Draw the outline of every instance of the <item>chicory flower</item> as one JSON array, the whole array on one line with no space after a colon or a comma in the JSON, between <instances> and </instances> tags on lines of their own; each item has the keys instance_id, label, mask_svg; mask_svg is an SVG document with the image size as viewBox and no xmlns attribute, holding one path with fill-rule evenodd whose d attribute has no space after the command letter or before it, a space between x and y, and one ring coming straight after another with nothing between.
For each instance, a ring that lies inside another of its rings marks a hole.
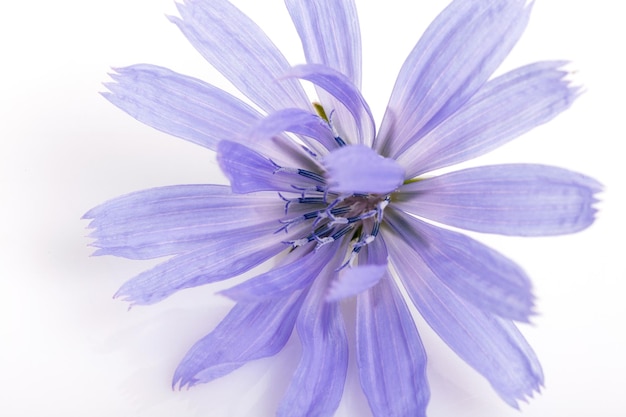
<instances>
[{"instance_id":1,"label":"chicory flower","mask_svg":"<svg viewBox=\"0 0 626 417\"><path fill-rule=\"evenodd\" d=\"M217 152L218 161L231 185L179 185L141 191L109 201L87 212L98 254L140 259L165 257L169 259L123 284L116 296L135 304L152 304L180 290L238 276L275 257L274 267L222 292L237 303L214 331L193 345L175 372L173 386L190 386L218 378L255 359L277 354L296 328L302 347L302 356L278 411L279 416L332 416L342 396L349 349L356 357L361 384L374 416L424 416L429 398L425 352L400 285L428 324L464 360L487 379L504 401L514 406L541 388L543 376L539 361L513 322L528 322L535 306L530 280L519 266L491 248L439 224L480 232L519 236L543 236L578 232L593 223L595 195L601 186L589 177L555 167L527 164L485 166L428 177L426 173L477 157L546 122L570 106L580 92L567 81L563 61L533 63L493 78L493 73L519 39L527 23L531 7L525 0L455 0L435 19L410 54L400 72L379 130L361 91L361 44L354 0L285 0L301 40L308 63L292 67L260 28L226 0L186 0L178 6L180 17L171 18L198 51L248 98L254 107L203 81L152 65L136 65L115 70L105 98L143 123ZM349 348L340 305L345 299L356 297L356 346ZM318 97L312 100L305 95L300 79L315 84Z\"/></svg>"}]
</instances>

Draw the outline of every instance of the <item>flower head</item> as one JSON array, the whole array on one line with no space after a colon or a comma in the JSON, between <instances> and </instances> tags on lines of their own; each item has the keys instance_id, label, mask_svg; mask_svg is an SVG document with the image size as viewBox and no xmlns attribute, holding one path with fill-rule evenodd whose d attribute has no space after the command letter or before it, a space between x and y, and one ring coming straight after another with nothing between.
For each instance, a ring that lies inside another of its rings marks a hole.
<instances>
[{"instance_id":1,"label":"flower head","mask_svg":"<svg viewBox=\"0 0 626 417\"><path fill-rule=\"evenodd\" d=\"M222 292L237 303L219 325L190 349L175 372L173 384L181 387L214 380L252 360L273 355L282 349L295 327L302 346L302 357L278 411L279 416L332 416L342 396L349 348L340 305L346 298L356 298L356 357L361 385L375 416L424 416L429 397L425 352L400 285L428 324L464 360L487 379L500 396L513 407L542 386L543 376L538 360L513 322L527 322L535 306L530 281L522 269L506 257L465 235L433 223L480 232L519 236L543 236L576 232L589 226L594 220L594 196L601 186L591 178L555 167L526 164L499 165L467 169L431 177L422 174L477 157L546 122L570 106L580 92L565 80L564 62L538 62L492 78L493 73L517 41L526 26L531 6L524 0L455 0L437 17L409 55L399 75L379 130L360 90L361 75L360 34L354 0L285 0L301 39L307 64L291 67L265 34L227 0L187 0L178 6L181 18L171 18L198 51L247 97L256 108L204 82L149 64L117 69L104 97L136 118L153 127L216 151L219 163L231 185L174 185L137 192L105 203L87 213L98 253L141 259L173 256L124 284L116 295L135 304L152 304L179 290L235 277L276 256L275 267ZM308 80L316 86L317 98L308 99L299 81Z\"/></svg>"}]
</instances>

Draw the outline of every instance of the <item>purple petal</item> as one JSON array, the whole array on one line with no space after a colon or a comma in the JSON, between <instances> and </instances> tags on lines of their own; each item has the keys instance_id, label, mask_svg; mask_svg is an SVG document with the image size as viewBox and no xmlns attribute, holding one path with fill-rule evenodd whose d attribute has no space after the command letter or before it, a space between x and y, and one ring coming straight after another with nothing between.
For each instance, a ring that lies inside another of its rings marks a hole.
<instances>
[{"instance_id":1,"label":"purple petal","mask_svg":"<svg viewBox=\"0 0 626 417\"><path fill-rule=\"evenodd\" d=\"M86 213L84 218L93 219L88 226L95 230L89 235L97 240L92 245L99 248L95 255L111 254L134 259L146 259L181 253L196 249L212 240L236 235L251 237L268 228L276 229L280 218L284 216L284 207L274 196L246 195L231 194L229 187L209 185L182 185L156 188L132 193L106 202Z\"/></svg>"},{"instance_id":2,"label":"purple petal","mask_svg":"<svg viewBox=\"0 0 626 417\"><path fill-rule=\"evenodd\" d=\"M341 269L335 274L335 278L331 281L325 300L331 302L354 296L370 288L375 285L384 277L388 267L388 256L387 249L382 239L375 239L365 247L366 249L359 258L359 262L358 266L350 267ZM363 253L367 254L367 258L364 257ZM366 259L366 262L361 262L362 259Z\"/></svg>"},{"instance_id":3,"label":"purple petal","mask_svg":"<svg viewBox=\"0 0 626 417\"><path fill-rule=\"evenodd\" d=\"M351 135L341 138L348 143L370 144L375 134L375 123L368 105L358 89L347 76L327 66L316 64L294 66L287 75L289 77L295 77L309 81L325 90L344 106L346 110L350 113L355 124L354 128L346 129L345 124L348 120L343 118L340 120L344 125L344 130ZM337 111L339 109L330 109Z\"/></svg>"},{"instance_id":4,"label":"purple petal","mask_svg":"<svg viewBox=\"0 0 626 417\"><path fill-rule=\"evenodd\" d=\"M593 195L601 190L601 186L597 181L577 173L550 166L523 164L513 164L471 168L408 184L401 189L394 204L402 210L439 222L453 226L481 232L528 236L554 235L577 232L589 226L594 220L595 210L591 205L597 201Z\"/></svg>"},{"instance_id":5,"label":"purple petal","mask_svg":"<svg viewBox=\"0 0 626 417\"><path fill-rule=\"evenodd\" d=\"M233 192L238 193L247 193L259 191L277 191L296 192L298 188L303 189L323 185L324 180L320 177L316 180L298 173L302 170L280 167L270 160L247 147L237 143L224 140L219 143L217 158L221 169L230 181Z\"/></svg>"},{"instance_id":6,"label":"purple petal","mask_svg":"<svg viewBox=\"0 0 626 417\"><path fill-rule=\"evenodd\" d=\"M341 399L348 365L348 345L339 303L324 301L324 295L326 286L328 282L328 277L320 277L315 282L301 310L296 323L299 337L302 345L302 357L277 413L277 417L295 417L308 416L331 417L334 413Z\"/></svg>"},{"instance_id":7,"label":"purple petal","mask_svg":"<svg viewBox=\"0 0 626 417\"><path fill-rule=\"evenodd\" d=\"M347 0L340 2L332 0L319 0L315 2L304 0L286 0L287 7L301 39L307 62L311 64L322 64L332 68L346 75L356 87L360 87L361 81L361 43L359 23L355 4L353 0Z\"/></svg>"},{"instance_id":8,"label":"purple petal","mask_svg":"<svg viewBox=\"0 0 626 417\"><path fill-rule=\"evenodd\" d=\"M143 123L164 132L181 138L213 150L222 138L242 141L245 134L253 124L257 123L261 115L249 106L227 93L198 79L182 75L161 67L143 64L124 68L119 68L110 76L117 82L104 84L111 91L102 95L112 103Z\"/></svg>"},{"instance_id":9,"label":"purple petal","mask_svg":"<svg viewBox=\"0 0 626 417\"><path fill-rule=\"evenodd\" d=\"M251 20L226 0L187 0L182 4L177 4L182 20L174 17L170 19L176 24L202 56L206 59L242 92L261 108L268 112L290 107L311 108L310 104L300 84L294 80L276 81L289 70L290 66L284 57L263 31Z\"/></svg>"},{"instance_id":10,"label":"purple petal","mask_svg":"<svg viewBox=\"0 0 626 417\"><path fill-rule=\"evenodd\" d=\"M387 209L385 217L394 232L404 239L420 257L425 266L429 268L429 273L444 283L454 292L479 308L505 318L521 321L527 321L532 312L534 300L530 280L521 268L506 257L465 235L430 225L402 212Z\"/></svg>"},{"instance_id":11,"label":"purple petal","mask_svg":"<svg viewBox=\"0 0 626 417\"><path fill-rule=\"evenodd\" d=\"M429 389L426 377L426 355L410 312L401 294L390 276L386 274L373 288L358 295L357 300L356 342L357 360L363 390L368 399L374 417L401 416L426 417L425 411L429 398Z\"/></svg>"},{"instance_id":12,"label":"purple petal","mask_svg":"<svg viewBox=\"0 0 626 417\"><path fill-rule=\"evenodd\" d=\"M304 252L304 247L288 254L283 264L265 273L250 279L238 285L220 292L220 293L237 301L253 301L269 297L279 297L305 288L313 282L336 254L336 245L329 244L308 252Z\"/></svg>"},{"instance_id":13,"label":"purple petal","mask_svg":"<svg viewBox=\"0 0 626 417\"><path fill-rule=\"evenodd\" d=\"M242 274L281 252L287 247L282 241L283 236L272 233L275 226L271 225L265 228L259 228L257 236L249 236L245 234L231 236L227 238L215 239L195 250L175 257L152 268L127 281L118 291L116 296L135 304L151 304L159 301L182 289L198 286L230 278Z\"/></svg>"},{"instance_id":14,"label":"purple petal","mask_svg":"<svg viewBox=\"0 0 626 417\"><path fill-rule=\"evenodd\" d=\"M207 382L225 375L229 373L250 361L276 354L282 349L291 335L296 318L305 296L298 292L277 300L270 300L254 303L238 303L212 332L194 344L182 360L175 372L173 380L173 386L184 387Z\"/></svg>"},{"instance_id":15,"label":"purple petal","mask_svg":"<svg viewBox=\"0 0 626 417\"><path fill-rule=\"evenodd\" d=\"M323 119L307 110L295 109L284 109L269 114L252 128L249 141L252 143L260 142L284 132L289 132L312 138L324 146L327 150L334 149L338 146L333 133L328 123Z\"/></svg>"},{"instance_id":16,"label":"purple petal","mask_svg":"<svg viewBox=\"0 0 626 417\"><path fill-rule=\"evenodd\" d=\"M539 363L534 353L512 322L497 317L474 306L447 287L423 259L420 252L415 251L409 244L397 236L389 235L386 240L390 250L391 259L411 299L427 322L448 345L465 361L485 377L500 396L510 405L517 408L517 402L539 390L543 382L543 374Z\"/></svg>"},{"instance_id":17,"label":"purple petal","mask_svg":"<svg viewBox=\"0 0 626 417\"><path fill-rule=\"evenodd\" d=\"M354 296L370 288L378 283L383 277L387 270L387 263L383 265L366 265L349 268L344 269L338 273L338 277L331 283L326 298L329 302L342 300L342 299Z\"/></svg>"},{"instance_id":18,"label":"purple petal","mask_svg":"<svg viewBox=\"0 0 626 417\"><path fill-rule=\"evenodd\" d=\"M363 193L386 194L398 189L404 181L404 169L394 160L382 157L374 152L371 148L361 145L351 145L342 147L333 151L324 157L322 161L324 167L327 171L327 179L330 191L346 194Z\"/></svg>"},{"instance_id":19,"label":"purple petal","mask_svg":"<svg viewBox=\"0 0 626 417\"><path fill-rule=\"evenodd\" d=\"M410 178L422 173L465 161L489 152L529 130L550 120L570 106L579 93L579 89L572 87L566 79L567 72L560 69L566 62L540 62L517 69L488 82L476 95L454 114L423 137L398 157L398 162L405 166Z\"/></svg>"},{"instance_id":20,"label":"purple petal","mask_svg":"<svg viewBox=\"0 0 626 417\"><path fill-rule=\"evenodd\" d=\"M488 79L506 56L522 34L528 20L530 9L525 0L454 0L433 22L412 51L401 69L377 138L375 148L381 155L396 157L408 146L459 109Z\"/></svg>"},{"instance_id":21,"label":"purple petal","mask_svg":"<svg viewBox=\"0 0 626 417\"><path fill-rule=\"evenodd\" d=\"M287 0L286 4L301 39L307 62L311 64L321 64L331 68L347 76L356 87L360 89L361 81L361 46L360 31L357 13L354 1L350 0L338 2L330 0L313 1L301 0ZM336 99L321 88L316 88L320 101L326 109L335 110L332 117L333 125L341 137L347 140L358 137L357 126L350 114L343 106L339 105Z\"/></svg>"}]
</instances>

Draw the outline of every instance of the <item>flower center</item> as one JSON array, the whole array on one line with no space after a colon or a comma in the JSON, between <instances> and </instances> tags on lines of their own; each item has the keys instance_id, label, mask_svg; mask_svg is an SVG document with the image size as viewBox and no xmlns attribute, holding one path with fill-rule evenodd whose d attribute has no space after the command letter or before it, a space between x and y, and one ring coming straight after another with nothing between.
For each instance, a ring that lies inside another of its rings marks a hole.
<instances>
[{"instance_id":1,"label":"flower center","mask_svg":"<svg viewBox=\"0 0 626 417\"><path fill-rule=\"evenodd\" d=\"M303 213L293 217L287 217L280 221L282 225L276 232L284 231L288 233L291 226L305 222L310 224L309 233L296 239L285 241L295 249L315 241L316 249L322 246L338 240L345 236L353 242L351 253L344 266L349 264L362 248L373 241L378 234L384 211L390 200L390 195L384 195L369 193L341 194L329 191L325 184L311 189L303 190L298 197L288 198L279 192L280 197L285 201L285 214L294 213Z\"/></svg>"}]
</instances>

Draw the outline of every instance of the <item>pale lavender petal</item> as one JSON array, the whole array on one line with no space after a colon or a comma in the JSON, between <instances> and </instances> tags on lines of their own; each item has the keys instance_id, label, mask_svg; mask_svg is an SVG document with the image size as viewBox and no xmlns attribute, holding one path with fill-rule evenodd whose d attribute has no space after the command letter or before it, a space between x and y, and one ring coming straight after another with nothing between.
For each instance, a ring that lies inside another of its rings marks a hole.
<instances>
[{"instance_id":1,"label":"pale lavender petal","mask_svg":"<svg viewBox=\"0 0 626 417\"><path fill-rule=\"evenodd\" d=\"M327 171L327 180L330 191L347 194L364 193L387 194L399 188L404 180L404 169L397 162L392 159L382 157L365 145L352 145L342 147L333 151L324 157L322 161L324 167Z\"/></svg>"},{"instance_id":2,"label":"pale lavender petal","mask_svg":"<svg viewBox=\"0 0 626 417\"><path fill-rule=\"evenodd\" d=\"M291 107L310 108L311 106L300 84L294 80L277 80L289 70L290 66L284 57L263 31L251 20L229 2L225 0L186 0L181 4L177 4L182 20L175 17L171 18L202 56L218 70L243 93L261 108L268 112Z\"/></svg>"},{"instance_id":3,"label":"pale lavender petal","mask_svg":"<svg viewBox=\"0 0 626 417\"><path fill-rule=\"evenodd\" d=\"M360 264L381 265L388 265L388 251L384 241L381 237L381 239L376 238L371 242L363 248L366 249L364 257L359 259L365 259L365 262Z\"/></svg>"},{"instance_id":4,"label":"pale lavender petal","mask_svg":"<svg viewBox=\"0 0 626 417\"><path fill-rule=\"evenodd\" d=\"M387 249L382 239L375 239L364 247L364 250L359 257L359 265L340 269L335 275L327 291L326 300L330 302L339 300L353 296L365 291L378 283L384 277L388 267L388 256Z\"/></svg>"},{"instance_id":5,"label":"pale lavender petal","mask_svg":"<svg viewBox=\"0 0 626 417\"><path fill-rule=\"evenodd\" d=\"M185 356L175 371L172 385L181 388L207 382L225 375L253 360L274 355L282 349L292 333L295 321L304 298L301 291L276 300L270 300L254 303L238 303L212 332L194 344Z\"/></svg>"},{"instance_id":6,"label":"pale lavender petal","mask_svg":"<svg viewBox=\"0 0 626 417\"><path fill-rule=\"evenodd\" d=\"M502 145L537 126L547 122L568 108L579 94L579 89L571 86L566 77L568 73L561 68L566 62L540 62L514 70L486 83L476 95L454 114L423 137L398 157L398 162L405 166L409 177L471 159L488 152Z\"/></svg>"},{"instance_id":7,"label":"pale lavender petal","mask_svg":"<svg viewBox=\"0 0 626 417\"><path fill-rule=\"evenodd\" d=\"M277 228L279 219L284 216L284 205L272 195L242 195L232 194L229 187L213 185L180 185L149 189L122 196L104 203L85 214L83 218L92 219L88 227L96 229L89 235L97 240L91 245L97 247L96 255L110 254L135 259L147 259L186 252L207 244L211 240L237 235L241 237L259 235L258 229Z\"/></svg>"},{"instance_id":8,"label":"pale lavender petal","mask_svg":"<svg viewBox=\"0 0 626 417\"><path fill-rule=\"evenodd\" d=\"M280 297L309 286L313 281L329 263L336 253L337 243L324 245L315 251L313 247L308 253L304 247L288 254L284 262L280 265L263 274L250 279L238 285L220 292L224 295L237 301L254 301L266 298Z\"/></svg>"},{"instance_id":9,"label":"pale lavender petal","mask_svg":"<svg viewBox=\"0 0 626 417\"><path fill-rule=\"evenodd\" d=\"M128 281L118 290L116 296L134 304L151 304L159 301L182 289L198 286L234 277L251 269L286 249L286 245L281 241L285 237L273 233L272 224L264 228L260 227L255 229L256 235L251 237L246 234L232 236L227 238L213 240L193 251L176 256L142 273Z\"/></svg>"},{"instance_id":10,"label":"pale lavender petal","mask_svg":"<svg viewBox=\"0 0 626 417\"><path fill-rule=\"evenodd\" d=\"M517 408L518 402L538 391L543 383L543 374L539 363L534 353L512 322L497 317L476 307L456 294L441 281L440 277L436 276L420 255L409 244L396 235L386 235L386 241L390 250L392 263L396 269L411 299L423 317L434 330L458 355L487 379L498 394L510 405Z\"/></svg>"},{"instance_id":11,"label":"pale lavender petal","mask_svg":"<svg viewBox=\"0 0 626 417\"><path fill-rule=\"evenodd\" d=\"M218 142L225 138L235 141L243 141L246 133L253 124L257 123L261 116L258 112L238 99L223 91L200 80L179 74L164 68L144 64L123 68L119 68L110 76L117 82L104 84L111 91L102 94L111 102L138 120L161 131L184 139L215 151Z\"/></svg>"},{"instance_id":12,"label":"pale lavender petal","mask_svg":"<svg viewBox=\"0 0 626 417\"><path fill-rule=\"evenodd\" d=\"M305 416L332 417L341 399L348 365L348 344L339 303L324 301L325 288L328 283L328 277L319 277L315 282L306 299L298 317L296 325L298 333L302 346L302 357L277 413L277 417L300 417Z\"/></svg>"},{"instance_id":13,"label":"pale lavender petal","mask_svg":"<svg viewBox=\"0 0 626 417\"><path fill-rule=\"evenodd\" d=\"M304 0L286 0L286 4L301 39L307 62L311 64L322 64L335 70L347 76L358 90L361 85L361 44L359 23L356 8L353 0L347 0L339 2L331 0L312 1ZM348 110L343 106L330 94L321 88L316 87L320 101L327 111L332 113L333 126L341 137L348 142L356 140L358 136L358 126Z\"/></svg>"},{"instance_id":14,"label":"pale lavender petal","mask_svg":"<svg viewBox=\"0 0 626 417\"><path fill-rule=\"evenodd\" d=\"M312 138L321 144L328 150L338 147L338 144L328 123L320 117L306 110L298 109L283 109L270 114L252 127L249 140L251 144L264 141L272 137L283 133L288 132Z\"/></svg>"},{"instance_id":15,"label":"pale lavender petal","mask_svg":"<svg viewBox=\"0 0 626 417\"><path fill-rule=\"evenodd\" d=\"M434 20L412 51L401 69L376 141L375 149L385 156L396 157L410 144L416 141L434 127L456 112L488 79L506 56L522 34L528 20L530 9L525 0L455 0Z\"/></svg>"},{"instance_id":16,"label":"pale lavender petal","mask_svg":"<svg viewBox=\"0 0 626 417\"><path fill-rule=\"evenodd\" d=\"M534 298L529 278L519 266L496 251L462 234L431 225L399 211L389 209L385 211L386 219L394 233L402 237L420 257L432 276L437 278L458 295L479 308L502 317L519 321L526 321L533 312Z\"/></svg>"},{"instance_id":17,"label":"pale lavender petal","mask_svg":"<svg viewBox=\"0 0 626 417\"><path fill-rule=\"evenodd\" d=\"M327 293L326 300L330 302L340 300L357 295L377 284L383 277L387 270L387 263L380 265L362 265L344 269L337 274L337 278L332 281Z\"/></svg>"},{"instance_id":18,"label":"pale lavender petal","mask_svg":"<svg viewBox=\"0 0 626 417\"><path fill-rule=\"evenodd\" d=\"M289 77L295 77L309 81L323 89L339 101L351 115L356 125L355 127L354 134L351 134L352 128L345 131L352 135L341 138L347 143L351 143L370 144L375 134L375 123L369 107L359 90L347 76L327 66L316 64L294 66L287 75ZM345 118L340 121L345 124ZM328 112L329 109L324 109Z\"/></svg>"},{"instance_id":19,"label":"pale lavender petal","mask_svg":"<svg viewBox=\"0 0 626 417\"><path fill-rule=\"evenodd\" d=\"M372 413L376 417L403 416L426 417L425 411L429 398L429 389L426 377L426 355L410 312L401 294L390 275L386 274L373 288L358 295L357 300L356 342L357 360L362 388L368 400ZM368 254L372 250L367 246Z\"/></svg>"},{"instance_id":20,"label":"pale lavender petal","mask_svg":"<svg viewBox=\"0 0 626 417\"><path fill-rule=\"evenodd\" d=\"M286 0L285 2L294 23L301 39L307 62L311 64L322 64L332 68L346 75L354 85L360 88L361 82L361 43L359 23L355 4L353 0L346 0L339 2L332 0L319 0L315 1L303 0Z\"/></svg>"},{"instance_id":21,"label":"pale lavender petal","mask_svg":"<svg viewBox=\"0 0 626 417\"><path fill-rule=\"evenodd\" d=\"M589 226L593 222L596 210L592 205L597 201L593 195L603 188L598 182L581 174L550 166L523 164L512 164L472 168L418 181L405 185L395 196L394 206L410 213L453 226L481 232L510 235L535 236L554 235L577 232Z\"/></svg>"},{"instance_id":22,"label":"pale lavender petal","mask_svg":"<svg viewBox=\"0 0 626 417\"><path fill-rule=\"evenodd\" d=\"M230 181L233 192L238 193L247 193L259 191L278 191L295 192L299 190L295 186L303 189L323 185L324 181L321 177L312 180L310 176L302 175L303 171L299 169L293 169L286 167L280 167L270 160L247 147L237 143L224 140L219 143L217 157L221 169Z\"/></svg>"}]
</instances>

